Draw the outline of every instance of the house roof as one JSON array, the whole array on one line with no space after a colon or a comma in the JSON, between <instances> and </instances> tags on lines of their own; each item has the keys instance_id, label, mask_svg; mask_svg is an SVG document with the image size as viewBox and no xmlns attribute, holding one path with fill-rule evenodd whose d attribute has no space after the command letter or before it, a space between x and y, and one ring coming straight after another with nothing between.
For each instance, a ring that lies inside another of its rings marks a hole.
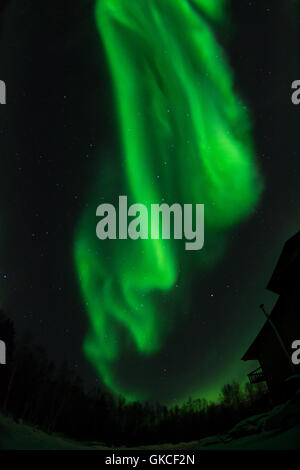
<instances>
[{"instance_id":1,"label":"house roof","mask_svg":"<svg viewBox=\"0 0 300 470\"><path fill-rule=\"evenodd\" d=\"M267 287L267 289L280 295L284 291L286 287L292 284L299 276L300 264L300 231L285 243L283 249ZM271 327L269 322L267 320L242 358L243 361L252 360L257 360L259 352L259 345L267 330ZM277 323L279 318L282 314L282 310L280 307L280 299L279 299L272 311L270 316L273 322Z\"/></svg>"},{"instance_id":2,"label":"house roof","mask_svg":"<svg viewBox=\"0 0 300 470\"><path fill-rule=\"evenodd\" d=\"M258 360L260 349L260 344L265 343L263 341L267 331L272 328L268 320L266 321L256 337L242 358L243 361L252 360ZM283 311L281 299L279 298L276 303L270 315L270 318L274 324L278 327L280 323L280 318L282 315L282 311Z\"/></svg>"},{"instance_id":3,"label":"house roof","mask_svg":"<svg viewBox=\"0 0 300 470\"><path fill-rule=\"evenodd\" d=\"M276 266L269 282L267 286L267 289L275 293L280 294L284 291L286 287L292 284L295 279L297 279L300 267L300 231L288 240L285 244Z\"/></svg>"}]
</instances>

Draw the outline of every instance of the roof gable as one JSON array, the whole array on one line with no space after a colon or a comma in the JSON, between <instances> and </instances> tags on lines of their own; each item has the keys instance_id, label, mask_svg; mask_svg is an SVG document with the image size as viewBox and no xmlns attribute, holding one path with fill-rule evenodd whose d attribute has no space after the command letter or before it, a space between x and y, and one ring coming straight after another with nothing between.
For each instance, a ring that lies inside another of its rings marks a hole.
<instances>
[{"instance_id":1,"label":"roof gable","mask_svg":"<svg viewBox=\"0 0 300 470\"><path fill-rule=\"evenodd\" d=\"M293 284L299 275L300 263L300 230L298 233L288 240L285 244L276 266L269 282L267 286L267 289L275 293L280 294L289 286Z\"/></svg>"}]
</instances>

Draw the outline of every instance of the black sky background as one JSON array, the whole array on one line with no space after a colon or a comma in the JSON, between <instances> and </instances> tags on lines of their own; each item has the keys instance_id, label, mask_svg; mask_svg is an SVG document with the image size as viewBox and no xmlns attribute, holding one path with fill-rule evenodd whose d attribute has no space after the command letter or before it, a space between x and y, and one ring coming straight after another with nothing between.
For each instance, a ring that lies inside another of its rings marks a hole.
<instances>
[{"instance_id":1,"label":"black sky background","mask_svg":"<svg viewBox=\"0 0 300 470\"><path fill-rule=\"evenodd\" d=\"M32 0L21 2L6 0L1 6L0 57L0 78L7 83L7 105L0 107L1 198L0 203L0 297L2 306L14 320L19 333L29 329L37 344L43 344L49 355L58 365L66 359L84 379L89 387L99 379L82 352L82 343L89 325L80 295L73 262L73 242L75 227L85 206L88 186L103 149L118 150L116 125L110 79L101 42L94 23L93 0L40 2ZM150 399L175 400L189 393L207 393L234 377L243 378L251 365L242 365L240 358L264 321L258 306L264 300L270 309L276 297L264 291L284 241L300 229L299 204L298 108L291 104L291 82L300 78L299 63L299 19L297 2L232 0L233 35L229 38L224 32L227 51L235 73L237 88L249 107L252 115L254 139L257 157L264 180L265 191L254 215L232 232L225 257L211 273L200 273L194 280L189 299L189 314L181 318L160 354L150 359L127 357L120 363L118 373L120 380L148 388Z\"/></svg>"}]
</instances>

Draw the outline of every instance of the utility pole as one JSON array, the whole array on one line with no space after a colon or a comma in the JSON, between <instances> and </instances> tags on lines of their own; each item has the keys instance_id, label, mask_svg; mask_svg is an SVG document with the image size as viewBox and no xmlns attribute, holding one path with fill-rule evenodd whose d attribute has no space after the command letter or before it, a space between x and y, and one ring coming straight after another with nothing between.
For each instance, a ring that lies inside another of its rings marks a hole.
<instances>
[{"instance_id":1,"label":"utility pole","mask_svg":"<svg viewBox=\"0 0 300 470\"><path fill-rule=\"evenodd\" d=\"M267 313L265 309L264 304L261 304L260 307L264 314L267 320L270 324L277 338L284 353L288 360L291 369L294 373L294 367L289 354L287 350L280 334L277 328L274 323L271 319L271 316Z\"/></svg>"}]
</instances>

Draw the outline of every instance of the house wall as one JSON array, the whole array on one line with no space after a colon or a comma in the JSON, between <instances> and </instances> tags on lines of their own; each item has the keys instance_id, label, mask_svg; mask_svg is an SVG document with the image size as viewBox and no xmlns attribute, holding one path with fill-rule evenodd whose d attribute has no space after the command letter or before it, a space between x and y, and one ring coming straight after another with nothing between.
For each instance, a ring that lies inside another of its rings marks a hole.
<instances>
[{"instance_id":1,"label":"house wall","mask_svg":"<svg viewBox=\"0 0 300 470\"><path fill-rule=\"evenodd\" d=\"M259 352L259 361L264 372L268 386L271 391L275 391L287 377L295 373L300 374L300 365L296 366L291 366L291 360L288 360L273 329L269 323L264 328L264 333L260 339L258 348ZM283 340L287 352L290 359L293 352L291 346L294 340L300 339L300 285L294 285L281 295L276 304L273 310L271 317Z\"/></svg>"},{"instance_id":2,"label":"house wall","mask_svg":"<svg viewBox=\"0 0 300 470\"><path fill-rule=\"evenodd\" d=\"M268 327L265 331L265 333L260 343L259 352L259 361L266 379L268 387L271 392L276 390L278 387L291 373L288 359L284 353L276 336L272 328Z\"/></svg>"}]
</instances>

